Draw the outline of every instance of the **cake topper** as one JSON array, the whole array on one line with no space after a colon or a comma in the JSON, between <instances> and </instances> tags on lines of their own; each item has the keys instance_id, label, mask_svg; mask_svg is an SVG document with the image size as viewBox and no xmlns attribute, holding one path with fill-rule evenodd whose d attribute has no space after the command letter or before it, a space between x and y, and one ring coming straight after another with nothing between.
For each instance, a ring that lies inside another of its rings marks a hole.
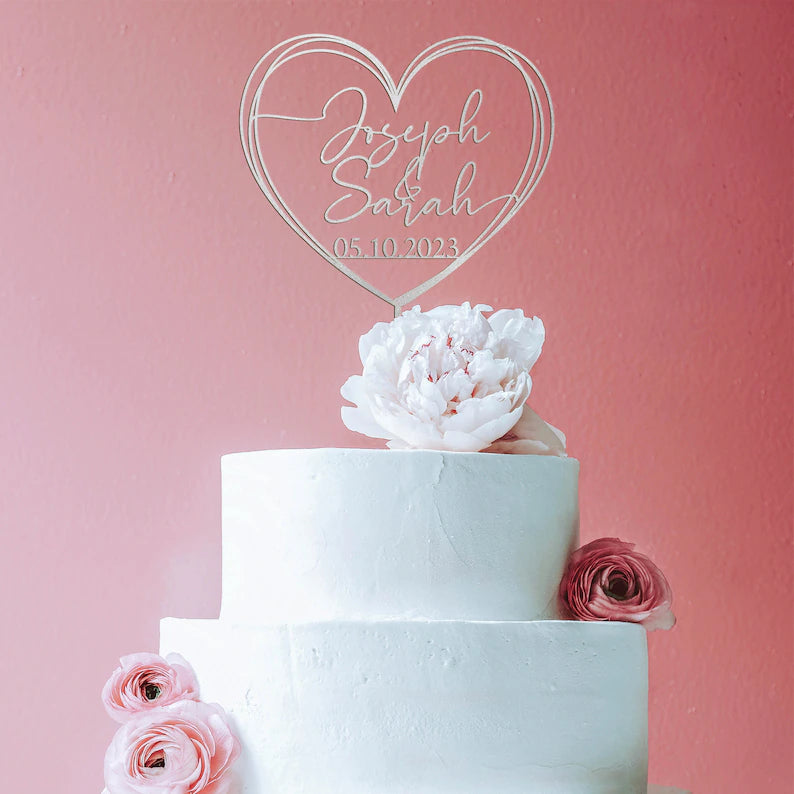
<instances>
[{"instance_id":1,"label":"cake topper","mask_svg":"<svg viewBox=\"0 0 794 794\"><path fill-rule=\"evenodd\" d=\"M440 41L416 56L396 83L383 63L361 45L337 36L313 34L291 38L273 47L254 67L244 87L240 110L240 136L246 159L258 186L283 220L316 252L340 272L394 308L395 317L408 304L456 270L511 220L534 190L547 165L553 138L553 112L548 88L536 67L518 51L481 36L458 36Z\"/></svg>"}]
</instances>

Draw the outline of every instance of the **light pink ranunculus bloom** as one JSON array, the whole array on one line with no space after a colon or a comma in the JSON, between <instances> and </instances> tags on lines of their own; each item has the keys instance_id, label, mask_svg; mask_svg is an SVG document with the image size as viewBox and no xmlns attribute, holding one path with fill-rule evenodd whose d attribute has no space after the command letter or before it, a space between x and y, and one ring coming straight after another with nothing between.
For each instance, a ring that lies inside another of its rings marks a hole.
<instances>
[{"instance_id":1,"label":"light pink ranunculus bloom","mask_svg":"<svg viewBox=\"0 0 794 794\"><path fill-rule=\"evenodd\" d=\"M131 719L140 712L158 708L183 699L198 700L199 688L194 672L186 660L178 654L169 654L166 658L150 653L138 653L122 657L120 667L115 670L104 686L102 693L102 700L107 712L115 721L123 723Z\"/></svg>"},{"instance_id":2,"label":"light pink ranunculus bloom","mask_svg":"<svg viewBox=\"0 0 794 794\"><path fill-rule=\"evenodd\" d=\"M647 556L634 551L634 545L615 538L600 538L578 549L571 556L560 586L560 597L573 619L587 621L623 621L641 624L649 631L672 628L676 620L671 609L672 593L664 574Z\"/></svg>"},{"instance_id":3,"label":"light pink ranunculus bloom","mask_svg":"<svg viewBox=\"0 0 794 794\"><path fill-rule=\"evenodd\" d=\"M544 328L540 318L526 318L521 310L501 310L485 316L491 307L466 303L461 306L442 306L423 313L417 306L387 323L378 323L359 340L359 351L363 374L351 376L341 389L342 396L356 407L342 407L342 419L348 428L371 437L387 439L389 448L412 448L463 451L481 451L506 434L518 422L531 389L530 369L539 357L544 339Z\"/></svg>"},{"instance_id":4,"label":"light pink ranunculus bloom","mask_svg":"<svg viewBox=\"0 0 794 794\"><path fill-rule=\"evenodd\" d=\"M231 729L225 712L216 704L184 700L163 708L141 713L120 727L107 750L104 767L107 794L230 794L233 781L230 768L240 753L240 744Z\"/></svg>"}]
</instances>

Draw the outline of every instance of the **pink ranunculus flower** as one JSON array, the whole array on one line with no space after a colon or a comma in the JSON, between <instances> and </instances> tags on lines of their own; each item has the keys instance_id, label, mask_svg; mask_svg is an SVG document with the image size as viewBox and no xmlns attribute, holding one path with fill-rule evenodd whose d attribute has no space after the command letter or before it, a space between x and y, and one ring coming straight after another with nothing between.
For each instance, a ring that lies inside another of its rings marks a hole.
<instances>
[{"instance_id":1,"label":"pink ranunculus flower","mask_svg":"<svg viewBox=\"0 0 794 794\"><path fill-rule=\"evenodd\" d=\"M634 545L615 538L600 538L578 549L571 556L560 586L561 599L573 618L586 621L622 621L639 623L649 631L673 628L675 618L671 609L672 593L666 578L658 567L646 556L634 551Z\"/></svg>"},{"instance_id":2,"label":"pink ranunculus flower","mask_svg":"<svg viewBox=\"0 0 794 794\"><path fill-rule=\"evenodd\" d=\"M131 719L140 712L162 707L180 700L198 700L199 690L195 674L186 660L178 654L169 654L166 658L150 653L136 653L120 658L121 666L115 670L104 686L102 693L102 700L106 710L112 719L122 723Z\"/></svg>"},{"instance_id":3,"label":"pink ranunculus flower","mask_svg":"<svg viewBox=\"0 0 794 794\"><path fill-rule=\"evenodd\" d=\"M233 783L231 768L240 752L240 744L231 729L225 711L216 704L185 700L165 707L141 713L119 728L106 753L104 767L107 794L230 794Z\"/></svg>"},{"instance_id":4,"label":"pink ranunculus flower","mask_svg":"<svg viewBox=\"0 0 794 794\"><path fill-rule=\"evenodd\" d=\"M372 437L388 439L388 447L467 451L481 451L510 431L521 417L532 383L529 373L541 352L545 332L540 318L526 318L521 310L501 310L485 316L491 307L466 303L461 306L441 306L424 313L417 306L387 323L378 323L359 340L359 351L364 372L350 377L341 389L342 396L356 405L342 407L342 419L348 428Z\"/></svg>"}]
</instances>

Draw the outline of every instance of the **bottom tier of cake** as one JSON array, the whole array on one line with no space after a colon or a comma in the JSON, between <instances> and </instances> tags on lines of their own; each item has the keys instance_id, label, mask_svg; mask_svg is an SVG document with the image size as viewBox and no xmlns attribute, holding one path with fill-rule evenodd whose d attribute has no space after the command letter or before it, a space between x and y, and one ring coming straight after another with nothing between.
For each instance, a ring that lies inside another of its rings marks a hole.
<instances>
[{"instance_id":1,"label":"bottom tier of cake","mask_svg":"<svg viewBox=\"0 0 794 794\"><path fill-rule=\"evenodd\" d=\"M647 658L645 630L639 626L623 623L419 621L332 622L258 626L231 625L221 621L167 618L161 622L161 653L179 652L195 667L204 700L219 702L230 714L243 746L237 769L240 794L583 794L647 794Z\"/></svg>"}]
</instances>

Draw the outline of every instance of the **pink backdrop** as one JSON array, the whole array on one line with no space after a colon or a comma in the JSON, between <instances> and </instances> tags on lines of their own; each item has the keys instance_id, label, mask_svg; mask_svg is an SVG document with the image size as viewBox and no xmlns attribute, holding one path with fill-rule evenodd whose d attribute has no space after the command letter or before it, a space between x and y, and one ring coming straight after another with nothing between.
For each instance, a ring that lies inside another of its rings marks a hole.
<instances>
[{"instance_id":1,"label":"pink backdrop","mask_svg":"<svg viewBox=\"0 0 794 794\"><path fill-rule=\"evenodd\" d=\"M568 434L570 451L581 460L582 539L611 534L634 540L662 565L675 591L676 629L651 635L650 764L652 782L688 786L699 794L789 793L792 779L792 336L790 251L792 239L792 7L790 3L590 2L350 2L203 3L0 3L0 314L2 590L2 789L19 794L100 792L103 753L114 729L99 703L99 690L121 654L157 647L160 616L215 617L221 599L219 457L225 452L278 447L368 445L340 424L338 386L357 368L357 336L390 311L313 254L270 209L245 166L237 132L239 95L250 68L269 47L294 34L322 31L352 38L375 52L395 74L432 42L464 32L487 36L529 54L550 82L558 130L548 172L519 216L467 264L420 301L425 307L470 299L541 315L549 337L536 371L532 405Z\"/></svg>"}]
</instances>

